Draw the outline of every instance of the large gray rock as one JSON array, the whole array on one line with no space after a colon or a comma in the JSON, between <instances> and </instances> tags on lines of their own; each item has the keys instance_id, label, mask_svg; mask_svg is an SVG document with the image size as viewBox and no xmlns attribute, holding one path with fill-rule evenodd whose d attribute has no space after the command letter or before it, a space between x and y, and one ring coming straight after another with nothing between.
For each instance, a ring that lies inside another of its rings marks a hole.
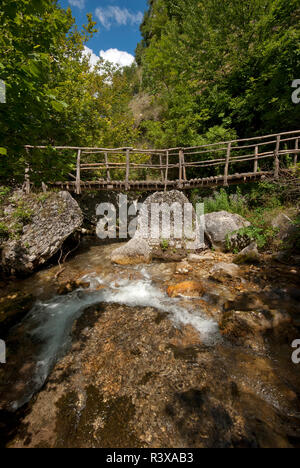
<instances>
[{"instance_id":1,"label":"large gray rock","mask_svg":"<svg viewBox=\"0 0 300 468\"><path fill-rule=\"evenodd\" d=\"M149 263L152 258L152 254L157 253L157 249L163 247L164 251L168 251L170 248L173 255L176 249L195 250L205 248L205 244L202 242L200 229L198 223L196 213L192 205L184 194L179 191L174 190L169 192L157 192L148 197L143 204L137 219L135 232L131 233L134 237L126 245L114 251L111 258L114 263L124 264ZM184 213L188 213L185 218Z\"/></svg>"},{"instance_id":2,"label":"large gray rock","mask_svg":"<svg viewBox=\"0 0 300 468\"><path fill-rule=\"evenodd\" d=\"M137 228L134 239L145 239L150 247L159 247L163 241L168 244L168 247L180 248L194 250L205 248L204 242L201 238L200 229L195 210L185 195L181 191L174 190L169 192L157 192L148 197L144 202L137 221ZM160 210L159 216L154 214ZM172 209L170 214L170 206Z\"/></svg>"},{"instance_id":3,"label":"large gray rock","mask_svg":"<svg viewBox=\"0 0 300 468\"><path fill-rule=\"evenodd\" d=\"M58 251L66 239L80 227L83 221L83 215L77 203L68 192L52 193L46 199L43 203L33 196L26 200L33 214L30 222L23 227L23 231L18 239L10 239L2 243L1 262L1 266L5 273L13 274L18 273L29 273L45 263L48 260Z\"/></svg>"},{"instance_id":4,"label":"large gray rock","mask_svg":"<svg viewBox=\"0 0 300 468\"><path fill-rule=\"evenodd\" d=\"M225 251L227 246L227 237L231 235L233 232L237 231L242 228L250 226L250 223L238 214L234 214L224 211L215 212L204 215L201 218L201 223L203 223L206 237L208 238L212 246L217 250Z\"/></svg>"},{"instance_id":5,"label":"large gray rock","mask_svg":"<svg viewBox=\"0 0 300 468\"><path fill-rule=\"evenodd\" d=\"M278 230L278 234L277 236L279 240L283 241L287 241L293 234L297 232L297 227L291 218L284 213L279 213L271 222L272 227Z\"/></svg>"}]
</instances>

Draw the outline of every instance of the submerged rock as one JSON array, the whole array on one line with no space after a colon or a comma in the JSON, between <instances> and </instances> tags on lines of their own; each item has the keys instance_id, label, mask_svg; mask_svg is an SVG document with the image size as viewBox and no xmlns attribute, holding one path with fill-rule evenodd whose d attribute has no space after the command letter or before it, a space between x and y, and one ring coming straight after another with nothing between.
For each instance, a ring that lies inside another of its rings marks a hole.
<instances>
[{"instance_id":1,"label":"submerged rock","mask_svg":"<svg viewBox=\"0 0 300 468\"><path fill-rule=\"evenodd\" d=\"M167 290L167 294L171 297L178 297L182 296L193 297L199 297L204 295L205 291L203 284L201 282L193 281L186 281L180 283L173 286L169 286Z\"/></svg>"},{"instance_id":2,"label":"submerged rock","mask_svg":"<svg viewBox=\"0 0 300 468\"><path fill-rule=\"evenodd\" d=\"M60 295L64 295L74 291L75 290L79 288L84 289L88 289L90 286L90 282L86 282L78 280L74 280L76 281L69 281L60 285L57 292Z\"/></svg>"},{"instance_id":3,"label":"submerged rock","mask_svg":"<svg viewBox=\"0 0 300 468\"><path fill-rule=\"evenodd\" d=\"M205 228L205 233L207 237L210 241L213 247L218 250L226 251L227 247L227 241L228 237L234 232L251 225L250 223L238 214L233 214L225 211L216 212L207 214L202 216Z\"/></svg>"},{"instance_id":4,"label":"submerged rock","mask_svg":"<svg viewBox=\"0 0 300 468\"><path fill-rule=\"evenodd\" d=\"M24 293L19 294L15 293L17 294L10 295L0 299L0 337L3 338L11 328L23 319L33 306L35 299L32 295Z\"/></svg>"},{"instance_id":5,"label":"submerged rock","mask_svg":"<svg viewBox=\"0 0 300 468\"><path fill-rule=\"evenodd\" d=\"M279 297L275 298L262 292L259 297L256 293L243 293L237 297L234 301L228 301L224 307L225 310L222 318L219 323L220 329L222 334L233 343L240 346L247 346L255 351L264 352L270 339L273 338L278 345L285 342L289 343L293 341L296 331L293 326L291 315L279 309L283 304Z\"/></svg>"},{"instance_id":6,"label":"submerged rock","mask_svg":"<svg viewBox=\"0 0 300 468\"><path fill-rule=\"evenodd\" d=\"M25 199L32 213L32 219L24 226L19 239L10 239L2 244L1 266L4 272L10 274L28 274L46 262L58 252L65 240L77 230L81 225L83 221L83 215L77 203L68 192L51 193L42 203L37 196Z\"/></svg>"},{"instance_id":7,"label":"submerged rock","mask_svg":"<svg viewBox=\"0 0 300 468\"><path fill-rule=\"evenodd\" d=\"M218 280L216 281L224 282L229 279L238 277L240 273L240 268L235 264L219 263L213 267L210 272L212 278Z\"/></svg>"}]
</instances>

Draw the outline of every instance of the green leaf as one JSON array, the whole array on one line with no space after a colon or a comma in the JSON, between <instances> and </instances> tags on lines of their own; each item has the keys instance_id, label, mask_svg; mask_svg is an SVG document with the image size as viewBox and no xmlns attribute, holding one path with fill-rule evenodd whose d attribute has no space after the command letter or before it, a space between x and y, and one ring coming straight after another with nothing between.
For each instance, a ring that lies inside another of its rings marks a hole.
<instances>
[{"instance_id":1,"label":"green leaf","mask_svg":"<svg viewBox=\"0 0 300 468\"><path fill-rule=\"evenodd\" d=\"M51 101L51 104L54 110L58 111L56 112L61 112L66 108L68 107L66 103L61 101Z\"/></svg>"},{"instance_id":2,"label":"green leaf","mask_svg":"<svg viewBox=\"0 0 300 468\"><path fill-rule=\"evenodd\" d=\"M2 155L6 156L7 154L7 149L2 147L0 147L0 155Z\"/></svg>"}]
</instances>

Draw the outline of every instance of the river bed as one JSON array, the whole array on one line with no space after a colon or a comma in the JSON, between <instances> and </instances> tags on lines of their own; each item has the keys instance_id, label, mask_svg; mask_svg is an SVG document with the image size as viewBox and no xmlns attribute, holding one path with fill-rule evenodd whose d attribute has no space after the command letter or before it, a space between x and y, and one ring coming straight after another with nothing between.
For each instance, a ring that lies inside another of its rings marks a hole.
<instances>
[{"instance_id":1,"label":"river bed","mask_svg":"<svg viewBox=\"0 0 300 468\"><path fill-rule=\"evenodd\" d=\"M209 265L193 265L187 272L175 263L155 262L149 265L123 267L111 265L110 255L115 246L103 246L92 242L85 245L67 264L59 279L61 284L75 278L89 284L63 295L57 295L57 265L41 271L27 279L8 284L2 291L4 296L13 297L17 293L34 295L34 305L21 322L11 329L7 339L8 363L0 367L0 433L2 446L18 447L300 447L300 390L299 367L292 363L292 340L300 337L297 326L299 307L297 295L299 272L287 267L279 286L275 275L284 274L277 269L245 267L242 278L224 283L213 282L207 273L216 260ZM170 298L166 292L168 285L195 278L203 282L206 294L196 297ZM241 323L236 324L238 314L243 314ZM229 314L235 302L234 317ZM255 299L260 305L249 306Z\"/></svg>"}]
</instances>

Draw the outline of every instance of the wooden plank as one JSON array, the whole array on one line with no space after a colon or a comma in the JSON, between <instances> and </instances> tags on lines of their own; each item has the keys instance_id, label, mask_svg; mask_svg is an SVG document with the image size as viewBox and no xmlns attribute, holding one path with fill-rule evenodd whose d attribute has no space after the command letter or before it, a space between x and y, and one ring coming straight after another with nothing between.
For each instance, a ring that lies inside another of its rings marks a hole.
<instances>
[{"instance_id":1,"label":"wooden plank","mask_svg":"<svg viewBox=\"0 0 300 468\"><path fill-rule=\"evenodd\" d=\"M231 148L232 144L231 141L228 145L227 150L226 161L225 165L224 178L224 186L228 186L228 180L229 166L230 160Z\"/></svg>"},{"instance_id":2,"label":"wooden plank","mask_svg":"<svg viewBox=\"0 0 300 468\"><path fill-rule=\"evenodd\" d=\"M78 196L81 192L81 170L80 166L81 160L81 150L79 149L77 153L77 158L76 175L76 194L78 194Z\"/></svg>"},{"instance_id":3,"label":"wooden plank","mask_svg":"<svg viewBox=\"0 0 300 468\"><path fill-rule=\"evenodd\" d=\"M277 136L276 148L274 154L275 160L275 164L274 177L277 181L279 178L279 172L280 164L279 157L280 145L281 135Z\"/></svg>"}]
</instances>

